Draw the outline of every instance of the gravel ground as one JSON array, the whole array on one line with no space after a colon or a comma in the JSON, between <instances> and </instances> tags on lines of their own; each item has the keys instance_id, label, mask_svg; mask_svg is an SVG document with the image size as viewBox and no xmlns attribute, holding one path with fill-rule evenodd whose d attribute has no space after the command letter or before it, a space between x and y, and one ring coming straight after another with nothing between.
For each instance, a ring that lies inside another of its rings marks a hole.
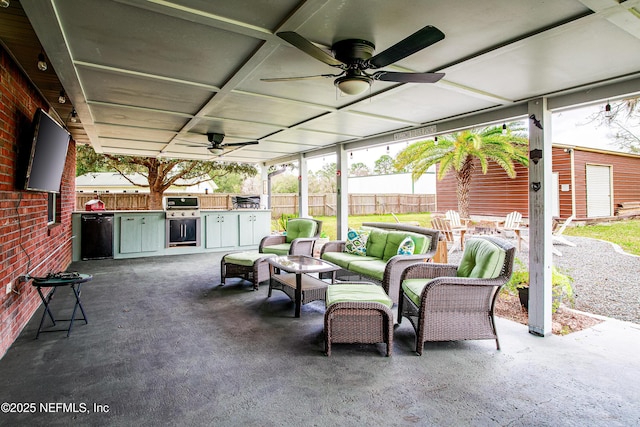
<instances>
[{"instance_id":1,"label":"gravel ground","mask_svg":"<svg viewBox=\"0 0 640 427\"><path fill-rule=\"evenodd\" d=\"M619 247L608 242L589 238L565 236L570 241L578 245L574 247L559 245L553 246L561 252L562 256L553 255L553 262L560 270L574 279L575 309L582 311L640 324L640 257L624 253ZM526 262L528 258L528 245L523 243L522 251L518 253L518 257ZM457 262L462 254L457 251L450 255L449 262Z\"/></svg>"}]
</instances>

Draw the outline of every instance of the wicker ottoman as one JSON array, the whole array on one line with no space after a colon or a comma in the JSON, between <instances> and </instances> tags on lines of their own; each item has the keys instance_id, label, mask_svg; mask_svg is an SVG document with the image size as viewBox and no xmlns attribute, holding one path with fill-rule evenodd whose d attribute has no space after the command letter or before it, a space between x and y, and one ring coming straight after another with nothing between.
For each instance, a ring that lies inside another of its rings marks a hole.
<instances>
[{"instance_id":1,"label":"wicker ottoman","mask_svg":"<svg viewBox=\"0 0 640 427\"><path fill-rule=\"evenodd\" d=\"M254 291L259 289L259 283L270 279L270 274L269 265L265 259L276 255L272 254L266 254L253 251L251 252L235 252L229 253L223 256L221 262L221 285L224 286L226 278L233 277L239 277L252 282Z\"/></svg>"},{"instance_id":2,"label":"wicker ottoman","mask_svg":"<svg viewBox=\"0 0 640 427\"><path fill-rule=\"evenodd\" d=\"M380 286L364 282L345 282L328 286L326 293L326 310L324 320L325 347L327 356L331 356L331 344L336 343L386 343L387 348L386 356L391 356L393 344L393 330L394 324L393 315L391 311L392 301Z\"/></svg>"}]
</instances>

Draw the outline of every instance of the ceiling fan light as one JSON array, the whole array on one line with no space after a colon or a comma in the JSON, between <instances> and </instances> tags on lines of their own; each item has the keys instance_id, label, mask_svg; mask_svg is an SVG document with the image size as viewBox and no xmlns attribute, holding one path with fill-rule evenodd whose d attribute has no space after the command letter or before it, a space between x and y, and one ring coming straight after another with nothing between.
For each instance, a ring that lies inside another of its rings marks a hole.
<instances>
[{"instance_id":1,"label":"ceiling fan light","mask_svg":"<svg viewBox=\"0 0 640 427\"><path fill-rule=\"evenodd\" d=\"M372 79L368 77L364 76L345 76L339 78L335 80L334 84L338 87L341 92L347 95L357 95L369 89L372 81Z\"/></svg>"},{"instance_id":2,"label":"ceiling fan light","mask_svg":"<svg viewBox=\"0 0 640 427\"><path fill-rule=\"evenodd\" d=\"M222 154L223 154L224 150L221 148L209 147L208 150L211 154L218 156Z\"/></svg>"}]
</instances>

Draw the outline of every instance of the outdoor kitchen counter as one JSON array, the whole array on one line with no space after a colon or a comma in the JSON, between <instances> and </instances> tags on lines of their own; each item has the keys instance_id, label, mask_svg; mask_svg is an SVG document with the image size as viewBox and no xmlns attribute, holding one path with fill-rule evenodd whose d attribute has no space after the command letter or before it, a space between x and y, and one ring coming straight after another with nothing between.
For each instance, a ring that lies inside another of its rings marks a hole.
<instances>
[{"instance_id":1,"label":"outdoor kitchen counter","mask_svg":"<svg viewBox=\"0 0 640 427\"><path fill-rule=\"evenodd\" d=\"M200 212L199 241L197 245L168 247L166 241L166 212L162 210L133 210L77 211L72 214L73 248L73 262L82 260L81 248L82 242L82 215L113 215L113 258L117 259L211 252L229 252L235 250L256 250L261 238L271 233L271 210L253 209L219 210L204 209Z\"/></svg>"}]
</instances>

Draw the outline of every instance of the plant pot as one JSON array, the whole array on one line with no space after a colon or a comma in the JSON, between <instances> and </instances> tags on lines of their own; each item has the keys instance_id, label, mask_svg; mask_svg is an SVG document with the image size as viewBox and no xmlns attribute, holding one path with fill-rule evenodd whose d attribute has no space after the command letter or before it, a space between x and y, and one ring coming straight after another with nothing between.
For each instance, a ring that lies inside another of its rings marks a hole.
<instances>
[{"instance_id":1,"label":"plant pot","mask_svg":"<svg viewBox=\"0 0 640 427\"><path fill-rule=\"evenodd\" d=\"M522 287L518 289L518 294L521 305L528 311L529 293L529 287ZM562 295L553 295L552 298L552 302L554 306L553 311L555 313L557 309L563 301Z\"/></svg>"},{"instance_id":2,"label":"plant pot","mask_svg":"<svg viewBox=\"0 0 640 427\"><path fill-rule=\"evenodd\" d=\"M522 288L518 288L518 293L520 302L523 307L528 310L529 292L529 288L527 287L520 287Z\"/></svg>"}]
</instances>

